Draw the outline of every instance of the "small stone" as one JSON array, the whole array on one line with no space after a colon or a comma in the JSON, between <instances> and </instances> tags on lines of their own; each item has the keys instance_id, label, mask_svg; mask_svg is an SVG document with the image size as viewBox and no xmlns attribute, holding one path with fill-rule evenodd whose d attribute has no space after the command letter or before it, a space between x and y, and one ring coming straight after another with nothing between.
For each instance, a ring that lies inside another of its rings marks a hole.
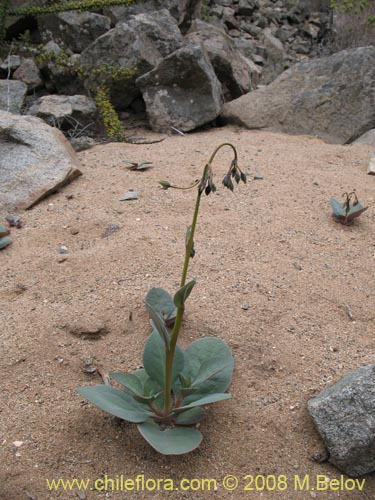
<instances>
[{"instance_id":1,"label":"small stone","mask_svg":"<svg viewBox=\"0 0 375 500\"><path fill-rule=\"evenodd\" d=\"M69 253L69 251L67 247L65 246L61 246L60 248L59 246L58 253L61 254L65 254Z\"/></svg>"},{"instance_id":2,"label":"small stone","mask_svg":"<svg viewBox=\"0 0 375 500\"><path fill-rule=\"evenodd\" d=\"M23 441L15 441L11 444L16 448L20 448L24 443Z\"/></svg>"},{"instance_id":3,"label":"small stone","mask_svg":"<svg viewBox=\"0 0 375 500\"><path fill-rule=\"evenodd\" d=\"M101 321L96 320L89 318L91 319L79 319L74 322L65 325L65 329L71 334L84 340L90 339L91 340L96 340L109 333L106 325Z\"/></svg>"},{"instance_id":4,"label":"small stone","mask_svg":"<svg viewBox=\"0 0 375 500\"><path fill-rule=\"evenodd\" d=\"M351 477L358 477L375 471L375 421L374 417L375 399L374 391L375 381L375 363L359 369L345 377L308 402L308 410L322 438L329 453L329 462L336 466L339 470Z\"/></svg>"},{"instance_id":5,"label":"small stone","mask_svg":"<svg viewBox=\"0 0 375 500\"><path fill-rule=\"evenodd\" d=\"M241 306L244 311L245 309L245 311L249 309L249 304L247 303L243 303L245 304L241 304L243 305Z\"/></svg>"},{"instance_id":6,"label":"small stone","mask_svg":"<svg viewBox=\"0 0 375 500\"><path fill-rule=\"evenodd\" d=\"M77 228L71 228L70 233L73 235L77 235L79 233L79 229Z\"/></svg>"}]
</instances>

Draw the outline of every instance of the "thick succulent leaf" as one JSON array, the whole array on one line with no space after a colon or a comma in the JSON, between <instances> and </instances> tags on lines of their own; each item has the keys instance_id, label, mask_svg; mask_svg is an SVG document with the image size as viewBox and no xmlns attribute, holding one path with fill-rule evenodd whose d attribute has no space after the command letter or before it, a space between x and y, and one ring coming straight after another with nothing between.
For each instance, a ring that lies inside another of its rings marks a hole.
<instances>
[{"instance_id":1,"label":"thick succulent leaf","mask_svg":"<svg viewBox=\"0 0 375 500\"><path fill-rule=\"evenodd\" d=\"M174 297L174 304L178 307L183 307L185 302L191 293L192 290L196 283L196 281L192 280L177 291Z\"/></svg>"},{"instance_id":2,"label":"thick succulent leaf","mask_svg":"<svg viewBox=\"0 0 375 500\"><path fill-rule=\"evenodd\" d=\"M204 361L201 366L196 377L193 381L192 386L196 388L202 384L206 382L212 381L216 382L220 379L222 374L224 373L224 378L226 377L226 373L233 369L233 360L225 356L221 356L219 357L213 357Z\"/></svg>"},{"instance_id":3,"label":"thick succulent leaf","mask_svg":"<svg viewBox=\"0 0 375 500\"><path fill-rule=\"evenodd\" d=\"M2 225L0 225L0 238L2 238L8 235L9 235L10 231L9 228L6 227Z\"/></svg>"},{"instance_id":4,"label":"thick succulent leaf","mask_svg":"<svg viewBox=\"0 0 375 500\"><path fill-rule=\"evenodd\" d=\"M149 337L146 343L143 355L143 365L151 380L157 383L162 388L164 387L165 373L165 362L166 356L165 345L158 332L154 330ZM172 385L178 378L179 373L183 371L184 365L184 352L176 345L172 375Z\"/></svg>"},{"instance_id":5,"label":"thick succulent leaf","mask_svg":"<svg viewBox=\"0 0 375 500\"><path fill-rule=\"evenodd\" d=\"M143 385L139 378L132 374L120 372L110 372L110 376L115 380L133 393L135 394L142 395L143 393Z\"/></svg>"},{"instance_id":6,"label":"thick succulent leaf","mask_svg":"<svg viewBox=\"0 0 375 500\"><path fill-rule=\"evenodd\" d=\"M169 338L169 334L163 318L147 301L145 301L145 305L153 324L153 326L157 331L163 340L165 345L165 346L169 346L170 339Z\"/></svg>"},{"instance_id":7,"label":"thick succulent leaf","mask_svg":"<svg viewBox=\"0 0 375 500\"><path fill-rule=\"evenodd\" d=\"M234 360L229 348L223 340L213 337L207 337L191 343L185 351L185 365L183 375L192 381L192 385L198 389L196 393L187 397L187 401L191 401L205 394L225 392L229 388L233 376ZM219 358L222 365L222 369L215 372L215 366L212 371L211 360L215 360L212 364L216 364ZM199 386L194 383L198 378ZM205 380L202 379L206 376Z\"/></svg>"},{"instance_id":8,"label":"thick succulent leaf","mask_svg":"<svg viewBox=\"0 0 375 500\"><path fill-rule=\"evenodd\" d=\"M183 427L165 428L164 430L156 423L151 419L137 425L139 431L146 441L158 452L165 455L178 455L190 452L199 446L202 440L202 435L196 428Z\"/></svg>"},{"instance_id":9,"label":"thick succulent leaf","mask_svg":"<svg viewBox=\"0 0 375 500\"><path fill-rule=\"evenodd\" d=\"M152 308L162 316L165 321L173 319L176 317L176 309L173 300L172 296L165 290L161 288L152 288L148 293L145 300Z\"/></svg>"},{"instance_id":10,"label":"thick succulent leaf","mask_svg":"<svg viewBox=\"0 0 375 500\"><path fill-rule=\"evenodd\" d=\"M340 201L332 197L330 198L330 202L333 212L333 214L336 216L344 216L345 218L346 213L345 209Z\"/></svg>"},{"instance_id":11,"label":"thick succulent leaf","mask_svg":"<svg viewBox=\"0 0 375 500\"><path fill-rule=\"evenodd\" d=\"M200 422L204 417L205 416L205 412L203 408L199 407L195 407L190 409L189 409L177 415L177 417L175 421L176 425L193 425Z\"/></svg>"},{"instance_id":12,"label":"thick succulent leaf","mask_svg":"<svg viewBox=\"0 0 375 500\"><path fill-rule=\"evenodd\" d=\"M115 416L131 422L138 423L143 422L155 414L146 406L141 404L134 400L132 396L122 391L106 385L96 385L98 386L84 387L77 388L77 392L94 404L103 410Z\"/></svg>"},{"instance_id":13,"label":"thick succulent leaf","mask_svg":"<svg viewBox=\"0 0 375 500\"><path fill-rule=\"evenodd\" d=\"M350 209L348 214L346 214L346 210L341 203L337 200L331 197L330 199L330 203L333 211L333 215L337 221L345 224L351 222L354 218L358 217L365 211L366 211L368 207L364 207L361 203L354 204L350 204Z\"/></svg>"},{"instance_id":14,"label":"thick succulent leaf","mask_svg":"<svg viewBox=\"0 0 375 500\"><path fill-rule=\"evenodd\" d=\"M347 221L349 222L353 219L357 217L367 210L368 207L364 207L360 204L362 203L357 203L357 204L350 207L350 211L347 217Z\"/></svg>"},{"instance_id":15,"label":"thick succulent leaf","mask_svg":"<svg viewBox=\"0 0 375 500\"><path fill-rule=\"evenodd\" d=\"M10 236L6 236L1 238L0 239L0 250L6 247L12 243L12 238Z\"/></svg>"},{"instance_id":16,"label":"thick succulent leaf","mask_svg":"<svg viewBox=\"0 0 375 500\"><path fill-rule=\"evenodd\" d=\"M216 394L211 394L203 397L195 401L190 402L189 404L185 404L182 406L173 410L174 413L179 413L182 411L192 408L205 405L214 403L220 401L226 400L231 398L231 394L225 393L220 393Z\"/></svg>"},{"instance_id":17,"label":"thick succulent leaf","mask_svg":"<svg viewBox=\"0 0 375 500\"><path fill-rule=\"evenodd\" d=\"M142 368L134 371L132 374L133 375L139 379L142 384L143 388L144 387L146 380L149 379L149 378L146 371Z\"/></svg>"}]
</instances>

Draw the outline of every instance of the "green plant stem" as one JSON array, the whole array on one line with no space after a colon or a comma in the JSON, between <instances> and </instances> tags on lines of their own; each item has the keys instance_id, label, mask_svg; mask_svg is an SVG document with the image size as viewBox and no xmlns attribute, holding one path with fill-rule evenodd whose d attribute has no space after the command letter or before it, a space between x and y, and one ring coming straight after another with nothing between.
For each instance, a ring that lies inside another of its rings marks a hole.
<instances>
[{"instance_id":1,"label":"green plant stem","mask_svg":"<svg viewBox=\"0 0 375 500\"><path fill-rule=\"evenodd\" d=\"M166 350L165 373L164 400L164 413L166 416L170 413L171 407L172 379L173 364L176 345L177 345L178 336L181 328L184 311L184 306L177 308L177 312L169 346ZM194 241L194 237L199 211L202 193L202 192L199 188L195 206L193 220L191 225L189 238L186 245L184 262L180 285L181 289L185 284ZM237 160L237 152L234 146L229 143L223 143L217 147L211 156L203 171L202 180L204 180L209 169L216 155L221 148L225 146L231 147L234 152L234 159Z\"/></svg>"},{"instance_id":2,"label":"green plant stem","mask_svg":"<svg viewBox=\"0 0 375 500\"><path fill-rule=\"evenodd\" d=\"M209 160L208 164L211 165L215 157L219 150L225 146L227 146L231 147L234 153L234 159L236 160L238 159L237 154L237 152L234 146L230 143L223 143L217 147L212 154Z\"/></svg>"},{"instance_id":3,"label":"green plant stem","mask_svg":"<svg viewBox=\"0 0 375 500\"><path fill-rule=\"evenodd\" d=\"M189 239L186 246L185 253L185 257L183 269L180 284L180 289L185 285L191 254L194 242L194 235L196 227L198 216L201 198L202 193L198 192L195 207L193 219L190 231Z\"/></svg>"},{"instance_id":4,"label":"green plant stem","mask_svg":"<svg viewBox=\"0 0 375 500\"><path fill-rule=\"evenodd\" d=\"M171 405L172 375L174 355L178 337L182 322L184 311L184 307L178 307L176 317L169 347L166 353L165 378L164 399L164 406L165 414L168 415L170 411ZM198 191L190 234L188 242L186 246L184 265L180 285L180 289L185 285L188 268L191 255L191 251L193 247L194 237L199 211L200 204L202 193ZM205 169L206 172L207 165Z\"/></svg>"}]
</instances>

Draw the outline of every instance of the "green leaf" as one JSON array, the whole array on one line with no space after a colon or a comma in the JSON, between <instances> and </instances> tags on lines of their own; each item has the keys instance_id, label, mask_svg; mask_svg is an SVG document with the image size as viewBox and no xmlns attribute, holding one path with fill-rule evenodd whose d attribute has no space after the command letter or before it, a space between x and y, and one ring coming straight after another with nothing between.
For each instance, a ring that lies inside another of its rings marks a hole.
<instances>
[{"instance_id":1,"label":"green leaf","mask_svg":"<svg viewBox=\"0 0 375 500\"><path fill-rule=\"evenodd\" d=\"M176 419L175 421L176 425L193 425L200 422L204 417L205 416L205 412L203 408L199 407L195 407L178 414Z\"/></svg>"},{"instance_id":2,"label":"green leaf","mask_svg":"<svg viewBox=\"0 0 375 500\"><path fill-rule=\"evenodd\" d=\"M163 188L164 189L166 190L171 187L171 185L168 181L162 180L160 181L159 182L159 183Z\"/></svg>"},{"instance_id":3,"label":"green leaf","mask_svg":"<svg viewBox=\"0 0 375 500\"><path fill-rule=\"evenodd\" d=\"M146 372L146 371L142 368L134 371L132 374L133 375L139 379L143 387L144 387L146 380L149 379L149 378Z\"/></svg>"},{"instance_id":4,"label":"green leaf","mask_svg":"<svg viewBox=\"0 0 375 500\"><path fill-rule=\"evenodd\" d=\"M176 308L174 304L172 296L168 292L162 288L152 288L148 293L145 300L153 309L161 315L169 327L168 323L170 320L174 320L176 316Z\"/></svg>"},{"instance_id":5,"label":"green leaf","mask_svg":"<svg viewBox=\"0 0 375 500\"><path fill-rule=\"evenodd\" d=\"M143 385L139 378L132 374L120 372L110 372L110 377L112 378L125 387L125 388L130 390L134 394L143 395Z\"/></svg>"},{"instance_id":6,"label":"green leaf","mask_svg":"<svg viewBox=\"0 0 375 500\"><path fill-rule=\"evenodd\" d=\"M179 407L174 409L173 412L175 413L179 413L182 411L192 408L200 406L202 406L216 402L226 400L231 398L231 394L225 393L218 393L216 394L210 394L190 403Z\"/></svg>"},{"instance_id":7,"label":"green leaf","mask_svg":"<svg viewBox=\"0 0 375 500\"><path fill-rule=\"evenodd\" d=\"M9 228L6 227L2 225L0 225L0 238L2 238L9 235L10 231Z\"/></svg>"},{"instance_id":8,"label":"green leaf","mask_svg":"<svg viewBox=\"0 0 375 500\"><path fill-rule=\"evenodd\" d=\"M345 216L346 214L345 208L343 206L341 202L336 199L332 197L330 198L330 202L333 212L333 214L336 216Z\"/></svg>"},{"instance_id":9,"label":"green leaf","mask_svg":"<svg viewBox=\"0 0 375 500\"><path fill-rule=\"evenodd\" d=\"M233 361L231 358L224 356L214 357L204 361L201 365L198 373L195 379L193 380L192 387L196 387L204 383L212 380L217 381L220 377L221 374L233 369Z\"/></svg>"},{"instance_id":10,"label":"green leaf","mask_svg":"<svg viewBox=\"0 0 375 500\"><path fill-rule=\"evenodd\" d=\"M178 308L180 307L184 307L184 304L191 292L197 281L193 280L188 283L178 290L174 297L174 303Z\"/></svg>"},{"instance_id":11,"label":"green leaf","mask_svg":"<svg viewBox=\"0 0 375 500\"><path fill-rule=\"evenodd\" d=\"M155 311L149 303L145 302L145 305L153 324L153 326L159 334L163 340L166 347L169 347L170 340L168 331L164 321L161 315L156 311Z\"/></svg>"},{"instance_id":12,"label":"green leaf","mask_svg":"<svg viewBox=\"0 0 375 500\"><path fill-rule=\"evenodd\" d=\"M1 238L0 239L0 250L6 247L12 243L12 238L10 236L6 236Z\"/></svg>"},{"instance_id":13,"label":"green leaf","mask_svg":"<svg viewBox=\"0 0 375 500\"><path fill-rule=\"evenodd\" d=\"M146 343L143 355L143 365L147 373L151 380L158 384L159 387L163 388L165 379L165 366L166 352L164 343L158 332L154 330L149 337ZM172 384L178 379L178 375L184 369L184 352L176 345L172 375Z\"/></svg>"},{"instance_id":14,"label":"green leaf","mask_svg":"<svg viewBox=\"0 0 375 500\"><path fill-rule=\"evenodd\" d=\"M98 386L82 387L76 389L78 393L103 410L115 416L134 423L144 422L149 417L154 415L152 411L148 409L148 407L137 402L127 393L106 385L96 385Z\"/></svg>"},{"instance_id":15,"label":"green leaf","mask_svg":"<svg viewBox=\"0 0 375 500\"><path fill-rule=\"evenodd\" d=\"M185 351L185 364L183 372L183 376L191 380L193 386L197 388L196 393L187 397L185 402L190 402L207 394L214 393L223 393L229 388L233 376L234 360L230 350L223 340L213 337L207 337L191 343ZM222 370L217 369L216 364L220 362L222 366ZM198 381L199 385L195 383Z\"/></svg>"},{"instance_id":16,"label":"green leaf","mask_svg":"<svg viewBox=\"0 0 375 500\"><path fill-rule=\"evenodd\" d=\"M190 452L199 446L202 440L202 435L196 428L182 427L166 428L164 429L152 420L150 419L145 422L137 426L139 431L146 441L158 452L165 455L178 455Z\"/></svg>"}]
</instances>

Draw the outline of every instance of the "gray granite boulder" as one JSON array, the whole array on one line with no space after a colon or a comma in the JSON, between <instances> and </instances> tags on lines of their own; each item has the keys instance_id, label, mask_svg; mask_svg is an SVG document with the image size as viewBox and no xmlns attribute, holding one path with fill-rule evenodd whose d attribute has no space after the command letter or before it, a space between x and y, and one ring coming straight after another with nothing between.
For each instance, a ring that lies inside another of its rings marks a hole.
<instances>
[{"instance_id":1,"label":"gray granite boulder","mask_svg":"<svg viewBox=\"0 0 375 500\"><path fill-rule=\"evenodd\" d=\"M371 46L342 51L330 56L298 63L287 70L268 86L250 93L224 105L222 115L228 121L241 124L250 129L265 129L292 134L305 134L316 135L330 142L344 144L352 141L375 126L374 104L375 100L375 46Z\"/></svg>"},{"instance_id":2,"label":"gray granite boulder","mask_svg":"<svg viewBox=\"0 0 375 500\"><path fill-rule=\"evenodd\" d=\"M347 475L355 477L364 475L375 471L375 365L368 365L348 375L331 387L308 402L308 410L318 430L324 441L329 453L329 461Z\"/></svg>"},{"instance_id":3,"label":"gray granite boulder","mask_svg":"<svg viewBox=\"0 0 375 500\"><path fill-rule=\"evenodd\" d=\"M81 174L77 157L73 149L60 131L49 126L38 118L30 116L21 116L6 112L0 110L0 212L23 208L29 208L48 195L74 179Z\"/></svg>"},{"instance_id":4,"label":"gray granite boulder","mask_svg":"<svg viewBox=\"0 0 375 500\"><path fill-rule=\"evenodd\" d=\"M121 109L125 109L140 92L135 86L135 78L146 73L162 61L164 57L178 49L182 44L182 36L178 28L176 21L166 9L163 9L152 13L143 13L132 16L125 22L117 24L115 28L100 37L82 53L80 61L83 65L95 67L103 64L118 66L122 68L136 68L136 75L129 80L116 82L112 90L112 98L115 105ZM86 86L91 87L100 83L98 75L94 75L86 80Z\"/></svg>"},{"instance_id":5,"label":"gray granite boulder","mask_svg":"<svg viewBox=\"0 0 375 500\"><path fill-rule=\"evenodd\" d=\"M184 132L192 130L213 120L219 115L221 104L221 86L203 46L199 44L192 44L183 47L165 58L157 67L137 80L137 84L142 92L151 126L154 130L168 132L174 127Z\"/></svg>"},{"instance_id":6,"label":"gray granite boulder","mask_svg":"<svg viewBox=\"0 0 375 500\"><path fill-rule=\"evenodd\" d=\"M78 127L82 128L95 121L97 117L96 114L97 110L95 100L84 95L64 96L66 95L49 95L39 98L29 109L28 114L37 116L45 121L50 125L65 130Z\"/></svg>"},{"instance_id":7,"label":"gray granite boulder","mask_svg":"<svg viewBox=\"0 0 375 500\"><path fill-rule=\"evenodd\" d=\"M200 20L195 20L192 25L185 39L186 44L200 42L204 45L211 63L219 80L222 84L225 100L232 100L256 88L260 77L261 72L251 60L243 56L241 52L237 49L233 40L221 29Z\"/></svg>"},{"instance_id":8,"label":"gray granite boulder","mask_svg":"<svg viewBox=\"0 0 375 500\"><path fill-rule=\"evenodd\" d=\"M22 82L14 80L0 80L0 110L7 111L14 113L20 113L24 103L27 92L27 85Z\"/></svg>"},{"instance_id":9,"label":"gray granite boulder","mask_svg":"<svg viewBox=\"0 0 375 500\"><path fill-rule=\"evenodd\" d=\"M353 140L353 144L364 144L373 145L371 146L375 147L375 128L372 129L368 131L364 134L359 137L354 141Z\"/></svg>"},{"instance_id":10,"label":"gray granite boulder","mask_svg":"<svg viewBox=\"0 0 375 500\"><path fill-rule=\"evenodd\" d=\"M110 29L110 19L102 15L90 12L76 12L72 11L48 16L41 16L38 20L39 28L45 41L54 41L61 46L69 49L75 53L80 53L98 38Z\"/></svg>"},{"instance_id":11,"label":"gray granite boulder","mask_svg":"<svg viewBox=\"0 0 375 500\"><path fill-rule=\"evenodd\" d=\"M39 69L35 62L32 58L23 59L20 65L13 74L13 78L26 84L29 92L31 92L43 86L43 83Z\"/></svg>"}]
</instances>

